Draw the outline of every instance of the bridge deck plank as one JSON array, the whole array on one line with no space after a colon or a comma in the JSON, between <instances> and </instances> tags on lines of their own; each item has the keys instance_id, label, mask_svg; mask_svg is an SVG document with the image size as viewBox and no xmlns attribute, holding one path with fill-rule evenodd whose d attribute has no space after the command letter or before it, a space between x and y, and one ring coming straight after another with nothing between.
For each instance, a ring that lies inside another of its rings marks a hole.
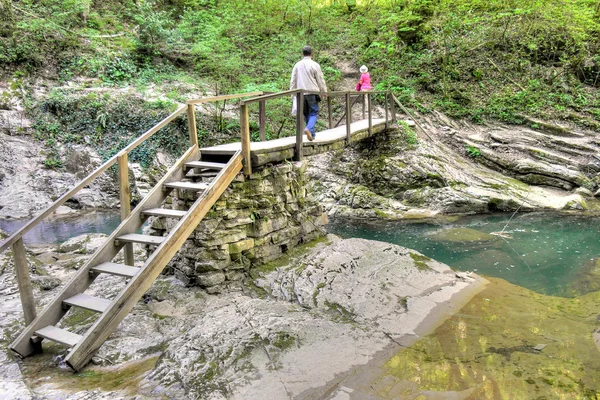
<instances>
[{"instance_id":1,"label":"bridge deck plank","mask_svg":"<svg viewBox=\"0 0 600 400\"><path fill-rule=\"evenodd\" d=\"M288 149L293 149L295 146L295 136L291 136L273 140L260 142L251 142L251 154L259 154L277 152ZM311 146L316 147L328 145L336 142L345 140L346 136L346 126L340 126L335 128L317 132L316 139L311 142L304 136L303 143L305 147ZM232 154L237 151L241 150L241 142L232 143L208 147L200 149L201 153L210 154ZM351 135L354 136L368 130L370 122L366 119L351 124ZM373 119L373 129L377 129L385 128L385 119ZM310 153L318 153L318 151Z\"/></svg>"}]
</instances>

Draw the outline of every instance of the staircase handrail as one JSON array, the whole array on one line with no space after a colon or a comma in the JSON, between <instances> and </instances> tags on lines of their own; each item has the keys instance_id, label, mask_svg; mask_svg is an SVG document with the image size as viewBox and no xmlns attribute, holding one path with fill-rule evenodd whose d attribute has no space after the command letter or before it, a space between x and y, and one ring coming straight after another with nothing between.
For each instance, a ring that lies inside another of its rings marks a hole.
<instances>
[{"instance_id":1,"label":"staircase handrail","mask_svg":"<svg viewBox=\"0 0 600 400\"><path fill-rule=\"evenodd\" d=\"M186 106L182 106L144 133L99 167L92 172L40 213L2 242L0 242L0 255L41 222L45 218L70 199L82 189L87 186L103 173L118 162L118 157L129 153L150 138L162 128L186 111L188 107L196 104L220 101L228 99L234 99L258 95L263 92L252 92L246 93L218 96L189 100Z\"/></svg>"}]
</instances>

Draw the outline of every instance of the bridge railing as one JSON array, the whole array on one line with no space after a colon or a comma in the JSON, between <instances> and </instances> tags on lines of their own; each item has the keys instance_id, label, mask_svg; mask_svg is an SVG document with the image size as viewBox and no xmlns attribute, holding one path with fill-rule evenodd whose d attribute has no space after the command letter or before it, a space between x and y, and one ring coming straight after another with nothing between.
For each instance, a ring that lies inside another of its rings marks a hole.
<instances>
[{"instance_id":1,"label":"bridge railing","mask_svg":"<svg viewBox=\"0 0 600 400\"><path fill-rule=\"evenodd\" d=\"M118 164L118 177L121 220L126 219L130 213L131 192L129 187L128 154L135 149L183 113L187 113L190 147L198 146L198 139L195 115L195 104L223 101L261 95L263 92L246 93L217 96L191 100L144 133L92 172L26 224L0 243L0 255L11 248L15 267L15 271L24 314L25 323L28 324L36 318L35 304L23 240L23 236L33 229L41 222L67 201L72 198L82 189L90 184L114 165ZM125 264L133 265L133 246L129 244L124 247Z\"/></svg>"},{"instance_id":2,"label":"bridge railing","mask_svg":"<svg viewBox=\"0 0 600 400\"><path fill-rule=\"evenodd\" d=\"M346 124L346 140L349 144L351 140L352 108L362 98L362 113L363 119L368 119L368 125L369 135L373 134L373 96L383 96L383 103L385 112L386 128L389 128L390 120L393 124L396 120L395 99L391 91L343 91L321 92L298 89L261 95L248 99L242 100L240 104L240 121L242 152L244 159L244 174L249 175L252 171L251 162L249 104L259 102L259 132L261 141L266 140L266 101L286 97L296 97L296 129L295 160L302 160L303 135L305 126L303 113L304 103L304 96L310 94L319 95L327 101L327 118L329 129L336 128L345 118ZM344 103L344 115L334 126L333 119L332 99L341 98Z\"/></svg>"}]
</instances>

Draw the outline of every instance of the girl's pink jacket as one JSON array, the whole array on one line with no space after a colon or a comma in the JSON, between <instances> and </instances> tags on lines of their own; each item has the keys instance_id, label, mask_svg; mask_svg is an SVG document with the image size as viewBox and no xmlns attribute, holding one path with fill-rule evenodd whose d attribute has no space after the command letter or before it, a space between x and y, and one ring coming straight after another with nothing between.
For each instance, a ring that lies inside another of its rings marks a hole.
<instances>
[{"instance_id":1,"label":"girl's pink jacket","mask_svg":"<svg viewBox=\"0 0 600 400\"><path fill-rule=\"evenodd\" d=\"M365 73L360 76L361 91L365 91L370 90L372 89L371 84L371 80L370 75L369 73Z\"/></svg>"}]
</instances>

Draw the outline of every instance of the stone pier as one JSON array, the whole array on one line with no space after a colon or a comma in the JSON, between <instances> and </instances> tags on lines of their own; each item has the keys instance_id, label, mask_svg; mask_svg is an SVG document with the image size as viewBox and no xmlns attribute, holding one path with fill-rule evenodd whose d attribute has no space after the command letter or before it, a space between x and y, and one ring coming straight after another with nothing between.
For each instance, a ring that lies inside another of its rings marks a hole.
<instances>
[{"instance_id":1,"label":"stone pier","mask_svg":"<svg viewBox=\"0 0 600 400\"><path fill-rule=\"evenodd\" d=\"M227 281L241 280L251 268L273 261L300 244L309 242L325 234L326 216L321 205L307 192L306 161L298 162L287 162L258 169L247 178L241 172L196 229L165 270L173 273L188 285L198 285L207 288L209 292L218 292L220 285ZM167 201L173 209L187 210L195 198L195 193L176 190ZM150 234L163 235L176 224L177 220L152 217L150 221Z\"/></svg>"}]
</instances>

